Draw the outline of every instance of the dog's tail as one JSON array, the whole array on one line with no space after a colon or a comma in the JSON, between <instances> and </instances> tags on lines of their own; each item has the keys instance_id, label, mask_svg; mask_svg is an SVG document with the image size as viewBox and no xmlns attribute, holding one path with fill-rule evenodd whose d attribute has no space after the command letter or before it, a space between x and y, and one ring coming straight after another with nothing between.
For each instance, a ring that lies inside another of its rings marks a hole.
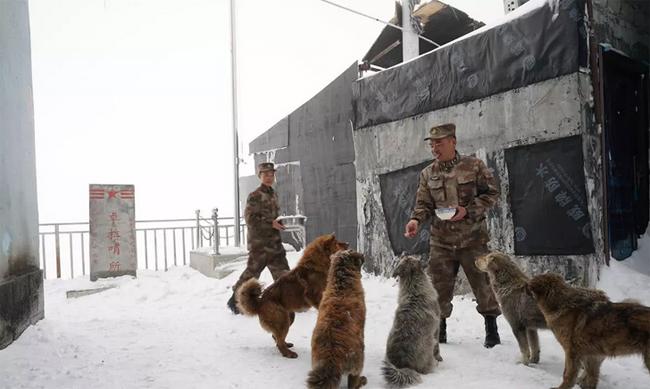
<instances>
[{"instance_id":1,"label":"dog's tail","mask_svg":"<svg viewBox=\"0 0 650 389\"><path fill-rule=\"evenodd\" d=\"M338 388L340 383L342 374L339 368L331 361L324 360L317 363L315 367L308 373L307 386L310 389L333 389Z\"/></svg>"},{"instance_id":2,"label":"dog's tail","mask_svg":"<svg viewBox=\"0 0 650 389\"><path fill-rule=\"evenodd\" d=\"M384 359L382 369L382 374L390 387L395 388L401 388L413 385L421 382L422 380L420 374L415 370L408 368L398 368Z\"/></svg>"},{"instance_id":3,"label":"dog's tail","mask_svg":"<svg viewBox=\"0 0 650 389\"><path fill-rule=\"evenodd\" d=\"M238 306L242 312L248 315L258 315L261 303L260 297L262 293L262 286L257 279L253 278L244 282L239 288L237 292L237 302Z\"/></svg>"}]
</instances>

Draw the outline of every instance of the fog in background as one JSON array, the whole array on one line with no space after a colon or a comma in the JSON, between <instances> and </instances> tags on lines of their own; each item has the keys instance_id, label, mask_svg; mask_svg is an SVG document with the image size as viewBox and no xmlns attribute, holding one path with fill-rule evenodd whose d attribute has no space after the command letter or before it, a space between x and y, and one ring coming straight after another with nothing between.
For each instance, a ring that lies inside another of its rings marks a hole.
<instances>
[{"instance_id":1,"label":"fog in background","mask_svg":"<svg viewBox=\"0 0 650 389\"><path fill-rule=\"evenodd\" d=\"M88 220L88 184L135 184L137 219L192 217L196 208L207 215L212 207L219 207L221 216L233 216L233 153L230 66L230 13L229 0L29 0L30 11L38 189L40 223ZM245 163L240 166L240 176L255 174L252 159L248 154L248 143L306 101L366 53L384 26L378 22L350 13L317 0L236 0L239 130L239 152ZM503 0L449 0L449 4L488 24L503 16ZM391 0L335 0L340 4L388 21L395 11Z\"/></svg>"}]
</instances>

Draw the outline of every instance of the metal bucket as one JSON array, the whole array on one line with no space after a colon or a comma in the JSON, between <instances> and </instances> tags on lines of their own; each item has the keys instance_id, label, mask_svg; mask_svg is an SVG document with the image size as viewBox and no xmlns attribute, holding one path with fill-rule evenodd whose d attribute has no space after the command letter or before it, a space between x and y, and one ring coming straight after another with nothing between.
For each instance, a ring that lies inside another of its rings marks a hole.
<instances>
[{"instance_id":1,"label":"metal bucket","mask_svg":"<svg viewBox=\"0 0 650 389\"><path fill-rule=\"evenodd\" d=\"M304 229L307 218L306 216L298 215L292 215L290 216L281 216L276 219L286 228L285 231L289 231L302 230Z\"/></svg>"}]
</instances>

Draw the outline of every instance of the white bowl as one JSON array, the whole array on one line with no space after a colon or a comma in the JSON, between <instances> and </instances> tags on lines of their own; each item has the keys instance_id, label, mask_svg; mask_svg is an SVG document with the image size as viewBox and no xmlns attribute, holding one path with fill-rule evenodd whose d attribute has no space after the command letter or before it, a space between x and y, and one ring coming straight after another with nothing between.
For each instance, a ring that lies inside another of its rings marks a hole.
<instances>
[{"instance_id":1,"label":"white bowl","mask_svg":"<svg viewBox=\"0 0 650 389\"><path fill-rule=\"evenodd\" d=\"M435 209L436 216L442 220L448 220L454 217L456 213L456 208L439 208Z\"/></svg>"}]
</instances>

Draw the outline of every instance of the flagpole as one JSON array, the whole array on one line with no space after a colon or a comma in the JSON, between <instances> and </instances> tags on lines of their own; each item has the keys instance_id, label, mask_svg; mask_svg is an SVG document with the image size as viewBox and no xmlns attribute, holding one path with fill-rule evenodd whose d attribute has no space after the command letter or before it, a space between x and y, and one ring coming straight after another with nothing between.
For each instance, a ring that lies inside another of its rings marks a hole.
<instances>
[{"instance_id":1,"label":"flagpole","mask_svg":"<svg viewBox=\"0 0 650 389\"><path fill-rule=\"evenodd\" d=\"M235 17L236 11L235 4L235 0L230 0L231 22L231 74L232 96L232 113L233 135L234 171L234 224L235 232L234 234L235 246L241 246L240 238L241 228L240 221L239 190L239 161L240 163L238 148L239 144L238 137L237 93L237 76L236 53L236 30Z\"/></svg>"}]
</instances>

